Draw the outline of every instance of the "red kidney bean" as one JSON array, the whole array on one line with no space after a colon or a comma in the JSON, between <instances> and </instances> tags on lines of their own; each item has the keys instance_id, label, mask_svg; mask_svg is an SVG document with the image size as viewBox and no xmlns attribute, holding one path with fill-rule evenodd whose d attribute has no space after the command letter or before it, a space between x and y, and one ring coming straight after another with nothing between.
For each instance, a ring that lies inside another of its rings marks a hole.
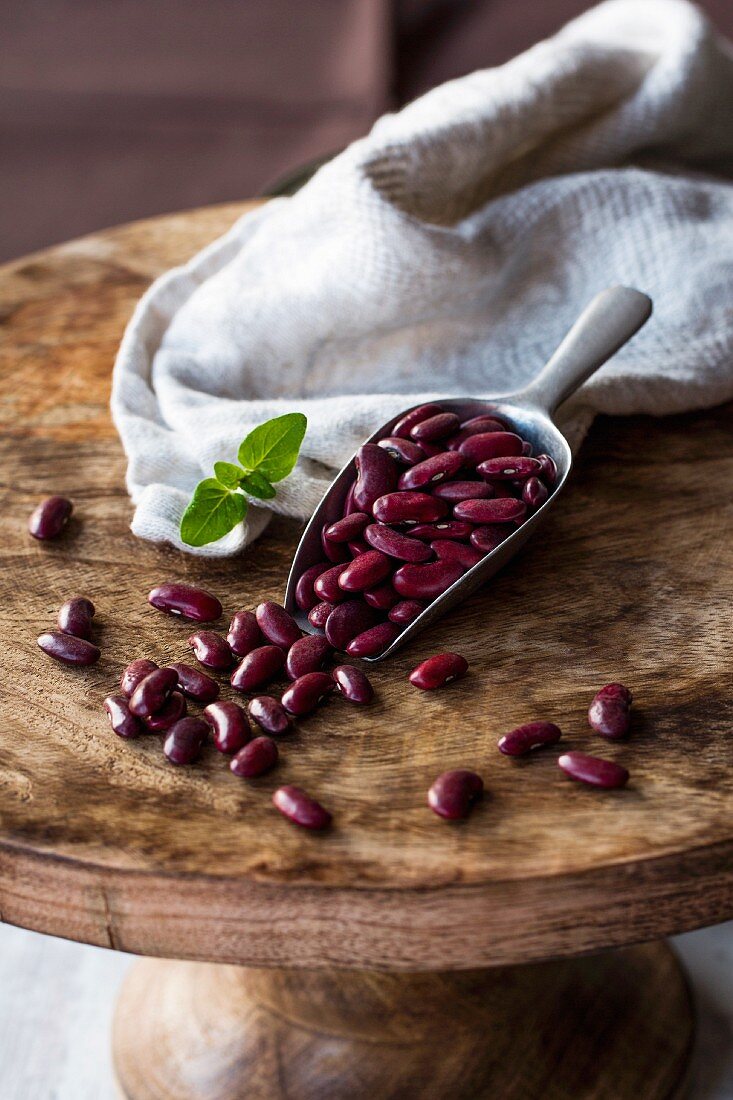
<instances>
[{"instance_id":1,"label":"red kidney bean","mask_svg":"<svg viewBox=\"0 0 733 1100\"><path fill-rule=\"evenodd\" d=\"M388 618L392 621L396 623L405 625L413 621L424 609L424 605L414 600L402 600L391 608L388 614Z\"/></svg>"},{"instance_id":2,"label":"red kidney bean","mask_svg":"<svg viewBox=\"0 0 733 1100\"><path fill-rule=\"evenodd\" d=\"M162 732L166 731L181 718L187 714L187 705L184 695L179 691L173 691L166 702L160 710L144 719L144 723L149 732Z\"/></svg>"},{"instance_id":3,"label":"red kidney bean","mask_svg":"<svg viewBox=\"0 0 733 1100\"><path fill-rule=\"evenodd\" d=\"M388 437L378 441L378 445L387 451L395 461L403 465L411 466L422 461L425 456L419 445L408 439L397 437Z\"/></svg>"},{"instance_id":4,"label":"red kidney bean","mask_svg":"<svg viewBox=\"0 0 733 1100\"><path fill-rule=\"evenodd\" d=\"M441 688L452 682L462 678L468 670L468 663L462 655L452 652L447 652L432 656L419 664L409 675L409 680L412 685L426 691Z\"/></svg>"},{"instance_id":5,"label":"red kidney bean","mask_svg":"<svg viewBox=\"0 0 733 1100\"><path fill-rule=\"evenodd\" d=\"M358 538L362 533L364 529L371 521L370 516L363 512L352 512L347 516L326 527L326 540L337 543L348 542Z\"/></svg>"},{"instance_id":6,"label":"red kidney bean","mask_svg":"<svg viewBox=\"0 0 733 1100\"><path fill-rule=\"evenodd\" d=\"M423 439L418 444L425 458L433 457L438 454L442 453L446 450L445 441L441 440L437 443L432 443Z\"/></svg>"},{"instance_id":7,"label":"red kidney bean","mask_svg":"<svg viewBox=\"0 0 733 1100\"><path fill-rule=\"evenodd\" d=\"M218 683L205 673L194 667L182 662L172 662L168 667L172 668L176 673L178 680L178 688L189 698L199 703L209 703L218 698L220 690Z\"/></svg>"},{"instance_id":8,"label":"red kidney bean","mask_svg":"<svg viewBox=\"0 0 733 1100\"><path fill-rule=\"evenodd\" d=\"M316 604L308 613L308 621L317 629L325 629L326 622L329 616L334 609L336 605L325 601Z\"/></svg>"},{"instance_id":9,"label":"red kidney bean","mask_svg":"<svg viewBox=\"0 0 733 1100\"><path fill-rule=\"evenodd\" d=\"M359 592L377 585L390 573L392 567L389 557L377 550L373 549L352 560L341 573L338 579L339 587L348 592Z\"/></svg>"},{"instance_id":10,"label":"red kidney bean","mask_svg":"<svg viewBox=\"0 0 733 1100\"><path fill-rule=\"evenodd\" d=\"M430 601L448 589L465 572L464 567L454 562L438 561L421 565L405 564L395 571L392 582L397 592L402 596L409 599L421 599Z\"/></svg>"},{"instance_id":11,"label":"red kidney bean","mask_svg":"<svg viewBox=\"0 0 733 1100\"><path fill-rule=\"evenodd\" d=\"M100 655L100 649L88 640L58 631L48 631L40 635L37 640L38 646L49 656L56 660L69 665L88 666L98 662Z\"/></svg>"},{"instance_id":12,"label":"red kidney bean","mask_svg":"<svg viewBox=\"0 0 733 1100\"><path fill-rule=\"evenodd\" d=\"M204 667L218 671L227 671L234 662L233 654L226 640L214 631L205 630L196 632L187 638L188 644L193 650L195 657Z\"/></svg>"},{"instance_id":13,"label":"red kidney bean","mask_svg":"<svg viewBox=\"0 0 733 1100\"><path fill-rule=\"evenodd\" d=\"M386 611L399 601L399 597L389 581L373 589L363 591L363 598L369 606L379 610Z\"/></svg>"},{"instance_id":14,"label":"red kidney bean","mask_svg":"<svg viewBox=\"0 0 733 1100\"><path fill-rule=\"evenodd\" d=\"M434 540L430 545L438 560L455 562L467 570L471 568L481 560L483 555L474 548L453 540Z\"/></svg>"},{"instance_id":15,"label":"red kidney bean","mask_svg":"<svg viewBox=\"0 0 733 1100\"><path fill-rule=\"evenodd\" d=\"M124 695L128 698L132 695L135 689L144 677L159 667L155 662L147 659L136 659L129 664L123 671L120 681L120 688Z\"/></svg>"},{"instance_id":16,"label":"red kidney bean","mask_svg":"<svg viewBox=\"0 0 733 1100\"><path fill-rule=\"evenodd\" d=\"M219 752L230 755L236 753L246 745L252 735L245 711L236 702L220 700L212 703L205 707L203 713L204 717L212 727L214 744Z\"/></svg>"},{"instance_id":17,"label":"red kidney bean","mask_svg":"<svg viewBox=\"0 0 733 1100\"><path fill-rule=\"evenodd\" d=\"M461 425L460 430L446 441L446 449L451 450L459 450L462 443L473 435L507 431L505 425L498 420L491 417L478 417Z\"/></svg>"},{"instance_id":18,"label":"red kidney bean","mask_svg":"<svg viewBox=\"0 0 733 1100\"><path fill-rule=\"evenodd\" d=\"M369 551L370 547L362 538L348 542L347 546L352 558L354 558Z\"/></svg>"},{"instance_id":19,"label":"red kidney bean","mask_svg":"<svg viewBox=\"0 0 733 1100\"><path fill-rule=\"evenodd\" d=\"M494 495L493 487L485 481L451 481L436 486L432 491L434 496L452 505L468 499L488 499Z\"/></svg>"},{"instance_id":20,"label":"red kidney bean","mask_svg":"<svg viewBox=\"0 0 733 1100\"><path fill-rule=\"evenodd\" d=\"M289 785L280 788L274 792L272 800L274 805L288 820L304 828L315 830L324 830L332 823L332 816L321 804L311 797L300 787Z\"/></svg>"},{"instance_id":21,"label":"red kidney bean","mask_svg":"<svg viewBox=\"0 0 733 1100\"><path fill-rule=\"evenodd\" d=\"M29 517L28 524L29 533L38 540L48 540L56 538L61 534L73 511L73 502L67 498L60 496L51 496L40 503Z\"/></svg>"},{"instance_id":22,"label":"red kidney bean","mask_svg":"<svg viewBox=\"0 0 733 1100\"><path fill-rule=\"evenodd\" d=\"M318 598L314 591L313 585L318 576L329 568L329 561L323 561L312 565L301 574L295 587L295 602L300 609L307 612L311 610L318 602ZM259 627L257 633L259 637Z\"/></svg>"},{"instance_id":23,"label":"red kidney bean","mask_svg":"<svg viewBox=\"0 0 733 1100\"><path fill-rule=\"evenodd\" d=\"M345 598L344 590L340 587L338 581L342 571L345 567L344 564L339 564L328 569L316 579L313 586L315 594L322 600L333 604L337 603Z\"/></svg>"},{"instance_id":24,"label":"red kidney bean","mask_svg":"<svg viewBox=\"0 0 733 1100\"><path fill-rule=\"evenodd\" d=\"M59 610L57 620L59 629L63 633L90 640L92 635L92 620L95 613L95 608L93 603L85 597L73 597L65 602Z\"/></svg>"},{"instance_id":25,"label":"red kidney bean","mask_svg":"<svg viewBox=\"0 0 733 1100\"><path fill-rule=\"evenodd\" d=\"M278 645L266 645L257 648L248 653L232 674L230 681L233 688L243 692L254 690L266 684L275 678L281 671L285 663L285 651Z\"/></svg>"},{"instance_id":26,"label":"red kidney bean","mask_svg":"<svg viewBox=\"0 0 733 1100\"><path fill-rule=\"evenodd\" d=\"M177 765L187 765L192 763L199 757L204 743L208 735L209 728L207 723L201 719L192 717L186 717L181 719L171 727L165 739L163 747L164 754L170 763Z\"/></svg>"},{"instance_id":27,"label":"red kidney bean","mask_svg":"<svg viewBox=\"0 0 733 1100\"><path fill-rule=\"evenodd\" d=\"M434 524L417 524L409 529L412 537L429 542L440 539L447 539L460 541L468 539L472 530L472 524L464 521L450 520L443 520Z\"/></svg>"},{"instance_id":28,"label":"red kidney bean","mask_svg":"<svg viewBox=\"0 0 733 1100\"><path fill-rule=\"evenodd\" d=\"M325 634L328 641L336 650L344 650L352 638L373 626L377 619L376 613L362 599L351 599L333 609L326 622Z\"/></svg>"},{"instance_id":29,"label":"red kidney bean","mask_svg":"<svg viewBox=\"0 0 733 1100\"><path fill-rule=\"evenodd\" d=\"M478 551L484 555L490 553L511 534L511 530L505 524L494 524L477 527L471 532L470 539L471 545Z\"/></svg>"},{"instance_id":30,"label":"red kidney bean","mask_svg":"<svg viewBox=\"0 0 733 1100\"><path fill-rule=\"evenodd\" d=\"M518 435L508 432L489 432L471 436L460 445L459 453L463 455L466 461L475 466L489 459L496 457L522 456L522 440Z\"/></svg>"},{"instance_id":31,"label":"red kidney bean","mask_svg":"<svg viewBox=\"0 0 733 1100\"><path fill-rule=\"evenodd\" d=\"M452 412L441 412L418 422L410 430L410 438L421 443L424 442L433 443L437 440L441 440L457 431L460 425L460 419Z\"/></svg>"},{"instance_id":32,"label":"red kidney bean","mask_svg":"<svg viewBox=\"0 0 733 1100\"><path fill-rule=\"evenodd\" d=\"M178 685L178 673L173 667L161 667L151 672L140 681L130 699L129 708L132 714L138 717L146 718L162 709L171 694Z\"/></svg>"},{"instance_id":33,"label":"red kidney bean","mask_svg":"<svg viewBox=\"0 0 733 1100\"><path fill-rule=\"evenodd\" d=\"M431 550L418 540L396 531L387 525L383 524L371 524L365 529L364 536L368 543L375 549L390 556L404 561L419 562L429 560L431 556Z\"/></svg>"},{"instance_id":34,"label":"red kidney bean","mask_svg":"<svg viewBox=\"0 0 733 1100\"><path fill-rule=\"evenodd\" d=\"M511 522L519 523L526 517L527 507L523 501L511 498L488 500L467 500L454 506L454 516L480 525Z\"/></svg>"},{"instance_id":35,"label":"red kidney bean","mask_svg":"<svg viewBox=\"0 0 733 1100\"><path fill-rule=\"evenodd\" d=\"M432 488L434 484L442 482L455 475L461 468L463 464L463 456L456 452L446 451L426 459L405 471L400 477L398 483L398 490L418 490L424 488Z\"/></svg>"},{"instance_id":36,"label":"red kidney bean","mask_svg":"<svg viewBox=\"0 0 733 1100\"><path fill-rule=\"evenodd\" d=\"M339 665L334 669L332 674L338 689L345 699L356 704L365 705L371 702L374 694L373 688L368 678L363 671L351 665Z\"/></svg>"},{"instance_id":37,"label":"red kidney bean","mask_svg":"<svg viewBox=\"0 0 733 1100\"><path fill-rule=\"evenodd\" d=\"M438 815L446 819L453 820L467 818L476 802L482 797L484 788L483 781L477 773L464 769L456 769L444 773L435 780L428 792L428 805Z\"/></svg>"},{"instance_id":38,"label":"red kidney bean","mask_svg":"<svg viewBox=\"0 0 733 1100\"><path fill-rule=\"evenodd\" d=\"M267 601L258 605L255 612L258 625L265 638L274 645L279 646L287 651L302 635L302 632L293 618L282 606L273 601Z\"/></svg>"},{"instance_id":39,"label":"red kidney bean","mask_svg":"<svg viewBox=\"0 0 733 1100\"><path fill-rule=\"evenodd\" d=\"M498 742L498 748L504 754L510 756L522 756L539 747L557 743L562 737L561 731L557 725L547 721L535 721L521 725L501 737Z\"/></svg>"},{"instance_id":40,"label":"red kidney bean","mask_svg":"<svg viewBox=\"0 0 733 1100\"><path fill-rule=\"evenodd\" d=\"M269 734L279 736L287 733L292 727L291 718L279 700L266 696L256 696L250 700L247 710L250 718Z\"/></svg>"},{"instance_id":41,"label":"red kidney bean","mask_svg":"<svg viewBox=\"0 0 733 1100\"><path fill-rule=\"evenodd\" d=\"M549 492L546 486L536 477L530 477L525 483L522 494L522 498L528 506L534 509L538 508L545 503L549 496Z\"/></svg>"},{"instance_id":42,"label":"red kidney bean","mask_svg":"<svg viewBox=\"0 0 733 1100\"><path fill-rule=\"evenodd\" d=\"M346 547L339 543L330 541L326 536L327 525L323 525L320 536L322 552L327 559L332 563L348 562L349 556Z\"/></svg>"},{"instance_id":43,"label":"red kidney bean","mask_svg":"<svg viewBox=\"0 0 733 1100\"><path fill-rule=\"evenodd\" d=\"M114 732L123 738L135 738L144 732L143 722L130 713L127 699L120 695L111 695L104 699L104 706L111 726Z\"/></svg>"},{"instance_id":44,"label":"red kidney bean","mask_svg":"<svg viewBox=\"0 0 733 1100\"><path fill-rule=\"evenodd\" d=\"M327 639L320 635L305 635L293 644L288 652L286 662L286 673L290 680L295 680L307 673L320 670L332 652L332 648Z\"/></svg>"},{"instance_id":45,"label":"red kidney bean","mask_svg":"<svg viewBox=\"0 0 733 1100\"><path fill-rule=\"evenodd\" d=\"M489 459L479 464L477 470L481 477L491 480L517 480L521 481L534 476L539 472L541 468L537 459L519 456L517 457L501 457Z\"/></svg>"},{"instance_id":46,"label":"red kidney bean","mask_svg":"<svg viewBox=\"0 0 733 1100\"><path fill-rule=\"evenodd\" d=\"M533 448L531 443L527 440L523 440L522 451L522 455L525 457L531 457L533 453Z\"/></svg>"},{"instance_id":47,"label":"red kidney bean","mask_svg":"<svg viewBox=\"0 0 733 1100\"><path fill-rule=\"evenodd\" d=\"M342 516L346 516L355 510L354 499L354 494L356 483L356 478L351 484L345 498L342 512Z\"/></svg>"},{"instance_id":48,"label":"red kidney bean","mask_svg":"<svg viewBox=\"0 0 733 1100\"><path fill-rule=\"evenodd\" d=\"M401 631L401 627L392 622L383 622L353 637L346 647L346 652L351 656L364 658L378 655L394 641Z\"/></svg>"},{"instance_id":49,"label":"red kidney bean","mask_svg":"<svg viewBox=\"0 0 733 1100\"><path fill-rule=\"evenodd\" d=\"M446 503L431 495L425 493L409 491L405 491L381 496L374 502L372 511L374 516L379 522L388 524L403 522L433 522L443 517L449 511Z\"/></svg>"},{"instance_id":50,"label":"red kidney bean","mask_svg":"<svg viewBox=\"0 0 733 1100\"><path fill-rule=\"evenodd\" d=\"M281 701L284 708L289 712L297 716L301 716L311 712L335 689L335 683L333 679L327 672L314 671L301 676L290 685L283 694Z\"/></svg>"},{"instance_id":51,"label":"red kidney bean","mask_svg":"<svg viewBox=\"0 0 733 1100\"><path fill-rule=\"evenodd\" d=\"M629 771L617 763L575 751L559 756L558 765L564 773L573 779L597 787L607 789L619 788L625 786L629 778Z\"/></svg>"},{"instance_id":52,"label":"red kidney bean","mask_svg":"<svg viewBox=\"0 0 733 1100\"><path fill-rule=\"evenodd\" d=\"M396 488L398 476L398 466L387 451L375 444L365 444L356 452L355 463L358 474L353 496L354 504L359 511L370 513L374 502L380 497Z\"/></svg>"},{"instance_id":53,"label":"red kidney bean","mask_svg":"<svg viewBox=\"0 0 733 1100\"><path fill-rule=\"evenodd\" d=\"M631 717L630 712L632 701L632 695L628 688L619 683L612 683L601 689L594 698L589 709L588 718L590 726L597 732L610 739L622 738L629 732Z\"/></svg>"},{"instance_id":54,"label":"red kidney bean","mask_svg":"<svg viewBox=\"0 0 733 1100\"><path fill-rule=\"evenodd\" d=\"M393 437L409 439L412 427L432 416L442 413L442 407L436 404L424 404L413 409L404 415L393 427L392 432Z\"/></svg>"},{"instance_id":55,"label":"red kidney bean","mask_svg":"<svg viewBox=\"0 0 733 1100\"><path fill-rule=\"evenodd\" d=\"M218 599L205 590L184 583L172 582L159 585L150 590L147 601L154 607L166 613L199 622L208 622L218 619L222 613L222 606Z\"/></svg>"},{"instance_id":56,"label":"red kidney bean","mask_svg":"<svg viewBox=\"0 0 733 1100\"><path fill-rule=\"evenodd\" d=\"M262 635L253 612L246 610L240 610L235 613L230 622L226 640L231 650L237 657L242 658L263 643Z\"/></svg>"},{"instance_id":57,"label":"red kidney bean","mask_svg":"<svg viewBox=\"0 0 733 1100\"><path fill-rule=\"evenodd\" d=\"M480 429L484 424L488 423L492 426L484 431L494 430L505 431L509 430L507 422L495 412L479 414L462 422L460 426L461 430L474 429ZM495 430L492 425L499 425Z\"/></svg>"},{"instance_id":58,"label":"red kidney bean","mask_svg":"<svg viewBox=\"0 0 733 1100\"><path fill-rule=\"evenodd\" d=\"M240 749L230 762L230 769L235 775L245 778L255 778L271 770L278 762L279 752L276 743L268 736L259 736Z\"/></svg>"},{"instance_id":59,"label":"red kidney bean","mask_svg":"<svg viewBox=\"0 0 733 1100\"><path fill-rule=\"evenodd\" d=\"M541 454L536 456L541 468L541 476L546 485L553 487L557 478L557 466L553 459L548 454Z\"/></svg>"}]
</instances>

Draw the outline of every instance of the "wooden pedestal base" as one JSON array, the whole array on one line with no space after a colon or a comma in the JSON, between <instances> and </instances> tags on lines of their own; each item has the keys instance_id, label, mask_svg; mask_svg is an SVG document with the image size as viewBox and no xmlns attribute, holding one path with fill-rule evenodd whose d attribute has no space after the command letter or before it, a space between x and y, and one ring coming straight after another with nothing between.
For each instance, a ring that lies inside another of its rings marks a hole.
<instances>
[{"instance_id":1,"label":"wooden pedestal base","mask_svg":"<svg viewBox=\"0 0 733 1100\"><path fill-rule=\"evenodd\" d=\"M654 944L581 959L503 969L448 973L390 974L340 971L254 970L231 966L147 959L137 963L127 978L118 1004L113 1033L114 1061L121 1093L128 1100L403 1100L535 1100L667 1100L681 1096L694 1030L689 996L681 969L667 945Z\"/></svg>"}]
</instances>

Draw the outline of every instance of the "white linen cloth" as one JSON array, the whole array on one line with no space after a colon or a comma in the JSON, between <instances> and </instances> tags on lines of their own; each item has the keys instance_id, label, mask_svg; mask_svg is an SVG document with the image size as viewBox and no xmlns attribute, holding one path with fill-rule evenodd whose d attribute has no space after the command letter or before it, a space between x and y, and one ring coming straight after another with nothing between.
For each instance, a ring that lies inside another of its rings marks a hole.
<instances>
[{"instance_id":1,"label":"white linen cloth","mask_svg":"<svg viewBox=\"0 0 733 1100\"><path fill-rule=\"evenodd\" d=\"M139 303L121 344L114 374L112 412L129 460L128 487L136 508L132 529L139 537L181 545L177 526L194 487L218 459L235 461L238 443L251 428L283 412L301 410L310 422L299 463L267 508L303 519L311 513L333 473L375 427L416 401L442 395L490 395L514 390L536 374L583 307L598 290L619 282L639 287L654 298L655 312L647 326L565 406L561 423L576 446L596 413L671 413L733 399L733 189L728 181L733 161L733 56L697 9L683 0L609 0L509 63L444 84L376 124L371 133L323 167L299 193L253 211L190 262L157 280ZM251 507L247 526L194 554L232 554L261 532L271 512Z\"/></svg>"}]
</instances>

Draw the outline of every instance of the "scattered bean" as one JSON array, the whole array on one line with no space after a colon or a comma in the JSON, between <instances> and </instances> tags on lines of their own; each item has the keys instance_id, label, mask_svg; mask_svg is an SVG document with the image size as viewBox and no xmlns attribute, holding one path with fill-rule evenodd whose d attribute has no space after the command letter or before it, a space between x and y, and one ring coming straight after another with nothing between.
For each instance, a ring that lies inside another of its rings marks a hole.
<instances>
[{"instance_id":1,"label":"scattered bean","mask_svg":"<svg viewBox=\"0 0 733 1100\"><path fill-rule=\"evenodd\" d=\"M199 703L207 704L218 698L220 690L218 683L205 673L194 667L182 662L172 662L168 667L172 668L177 674L177 686L187 697Z\"/></svg>"},{"instance_id":2,"label":"scattered bean","mask_svg":"<svg viewBox=\"0 0 733 1100\"><path fill-rule=\"evenodd\" d=\"M256 619L262 633L271 644L279 646L286 651L302 636L302 632L293 618L282 606L273 601L267 601L260 604L256 609Z\"/></svg>"},{"instance_id":3,"label":"scattered bean","mask_svg":"<svg viewBox=\"0 0 733 1100\"><path fill-rule=\"evenodd\" d=\"M438 815L451 821L468 817L474 805L483 795L484 786L481 777L475 772L464 769L456 769L444 773L435 780L428 792L428 805Z\"/></svg>"},{"instance_id":4,"label":"scattered bean","mask_svg":"<svg viewBox=\"0 0 733 1100\"><path fill-rule=\"evenodd\" d=\"M282 705L288 712L297 716L301 716L309 713L317 707L335 688L335 683L333 679L328 673L317 671L302 675L287 688L282 697Z\"/></svg>"},{"instance_id":5,"label":"scattered bean","mask_svg":"<svg viewBox=\"0 0 733 1100\"><path fill-rule=\"evenodd\" d=\"M277 645L265 645L252 650L242 661L232 674L230 682L234 689L244 692L251 691L263 686L275 678L283 668L285 661L285 651Z\"/></svg>"},{"instance_id":6,"label":"scattered bean","mask_svg":"<svg viewBox=\"0 0 733 1100\"><path fill-rule=\"evenodd\" d=\"M443 410L438 404L424 404L413 409L408 412L401 418L397 422L392 429L392 437L409 439L411 434L411 429L417 424L435 415L441 414Z\"/></svg>"},{"instance_id":7,"label":"scattered bean","mask_svg":"<svg viewBox=\"0 0 733 1100\"><path fill-rule=\"evenodd\" d=\"M29 533L38 540L48 540L56 538L61 534L73 511L73 502L67 498L60 496L51 496L40 503L29 517L28 526Z\"/></svg>"},{"instance_id":8,"label":"scattered bean","mask_svg":"<svg viewBox=\"0 0 733 1100\"><path fill-rule=\"evenodd\" d=\"M454 516L481 525L499 523L519 523L526 517L527 507L523 501L512 498L486 500L468 500L461 502L454 507Z\"/></svg>"},{"instance_id":9,"label":"scattered bean","mask_svg":"<svg viewBox=\"0 0 733 1100\"><path fill-rule=\"evenodd\" d=\"M214 744L219 752L230 755L238 752L244 747L251 737L251 731L245 711L236 702L220 700L209 704L204 708L203 715L212 727Z\"/></svg>"},{"instance_id":10,"label":"scattered bean","mask_svg":"<svg viewBox=\"0 0 733 1100\"><path fill-rule=\"evenodd\" d=\"M535 721L521 725L501 737L498 742L498 748L504 754L510 756L522 756L539 747L557 743L562 737L561 731L557 725L547 721Z\"/></svg>"},{"instance_id":11,"label":"scattered bean","mask_svg":"<svg viewBox=\"0 0 733 1100\"><path fill-rule=\"evenodd\" d=\"M572 779L597 787L605 789L622 788L629 780L629 771L617 763L589 755L581 752L573 751L559 757L558 764L562 771Z\"/></svg>"},{"instance_id":12,"label":"scattered bean","mask_svg":"<svg viewBox=\"0 0 733 1100\"><path fill-rule=\"evenodd\" d=\"M230 762L230 769L237 776L247 778L254 778L268 772L277 764L279 753L277 746L269 736L259 736L240 749Z\"/></svg>"},{"instance_id":13,"label":"scattered bean","mask_svg":"<svg viewBox=\"0 0 733 1100\"><path fill-rule=\"evenodd\" d=\"M415 491L393 492L375 499L372 510L374 516L379 522L388 524L403 522L434 522L446 515L448 508L446 503L431 495Z\"/></svg>"},{"instance_id":14,"label":"scattered bean","mask_svg":"<svg viewBox=\"0 0 733 1100\"><path fill-rule=\"evenodd\" d=\"M452 412L440 412L415 424L410 430L410 436L414 441L431 443L441 440L455 432L460 427L460 419Z\"/></svg>"},{"instance_id":15,"label":"scattered bean","mask_svg":"<svg viewBox=\"0 0 733 1100\"><path fill-rule=\"evenodd\" d=\"M293 644L288 652L285 666L287 676L292 680L296 680L307 673L321 670L324 664L332 652L332 647L326 638L320 635L305 635Z\"/></svg>"},{"instance_id":16,"label":"scattered bean","mask_svg":"<svg viewBox=\"0 0 733 1100\"><path fill-rule=\"evenodd\" d=\"M348 592L359 592L375 586L385 579L392 569L389 557L377 550L372 549L351 561L340 574L338 580L339 587Z\"/></svg>"},{"instance_id":17,"label":"scattered bean","mask_svg":"<svg viewBox=\"0 0 733 1100\"><path fill-rule=\"evenodd\" d=\"M279 736L288 733L292 726L291 718L279 700L266 696L256 696L250 700L247 708L250 719L257 723L263 730L270 734Z\"/></svg>"},{"instance_id":18,"label":"scattered bean","mask_svg":"<svg viewBox=\"0 0 733 1100\"><path fill-rule=\"evenodd\" d=\"M462 678L468 670L468 663L462 655L452 652L445 652L428 658L419 664L409 675L409 680L412 685L426 691L442 688L448 684Z\"/></svg>"},{"instance_id":19,"label":"scattered bean","mask_svg":"<svg viewBox=\"0 0 733 1100\"><path fill-rule=\"evenodd\" d=\"M162 732L166 731L181 718L187 714L187 705L186 700L182 693L176 690L172 692L167 701L159 711L143 719L148 732Z\"/></svg>"},{"instance_id":20,"label":"scattered bean","mask_svg":"<svg viewBox=\"0 0 733 1100\"><path fill-rule=\"evenodd\" d=\"M200 718L186 717L181 719L170 728L164 742L163 751L169 762L175 765L187 765L192 763L199 757L204 743L208 735L208 724Z\"/></svg>"},{"instance_id":21,"label":"scattered bean","mask_svg":"<svg viewBox=\"0 0 733 1100\"><path fill-rule=\"evenodd\" d=\"M69 665L88 666L97 662L101 654L99 648L88 640L58 631L48 631L40 635L37 640L38 646L49 656L56 660Z\"/></svg>"},{"instance_id":22,"label":"scattered bean","mask_svg":"<svg viewBox=\"0 0 733 1100\"><path fill-rule=\"evenodd\" d=\"M289 785L280 788L273 793L273 804L282 814L292 822L304 828L315 830L322 830L328 827L332 821L332 816L321 804L311 797L300 787Z\"/></svg>"},{"instance_id":23,"label":"scattered bean","mask_svg":"<svg viewBox=\"0 0 733 1100\"><path fill-rule=\"evenodd\" d=\"M255 648L263 644L264 640L253 612L246 610L238 610L231 619L226 640L233 654L241 659ZM312 570L307 570L305 575Z\"/></svg>"},{"instance_id":24,"label":"scattered bean","mask_svg":"<svg viewBox=\"0 0 733 1100\"><path fill-rule=\"evenodd\" d=\"M391 526L379 523L368 525L364 532L364 537L371 547L399 560L414 562L428 561L432 555L430 549L420 541L394 530Z\"/></svg>"},{"instance_id":25,"label":"scattered bean","mask_svg":"<svg viewBox=\"0 0 733 1100\"><path fill-rule=\"evenodd\" d=\"M59 610L57 620L59 628L63 633L90 640L92 635L92 620L95 613L95 608L93 603L85 597L74 597L64 602Z\"/></svg>"},{"instance_id":26,"label":"scattered bean","mask_svg":"<svg viewBox=\"0 0 733 1100\"><path fill-rule=\"evenodd\" d=\"M158 585L149 592L148 601L152 606L166 613L199 622L208 622L218 619L222 613L222 606L218 599L205 590L184 583L172 582Z\"/></svg>"},{"instance_id":27,"label":"scattered bean","mask_svg":"<svg viewBox=\"0 0 733 1100\"><path fill-rule=\"evenodd\" d=\"M205 630L196 632L188 637L188 644L193 650L195 657L204 667L218 671L227 671L235 661L232 652L226 640L214 631Z\"/></svg>"},{"instance_id":28,"label":"scattered bean","mask_svg":"<svg viewBox=\"0 0 733 1100\"><path fill-rule=\"evenodd\" d=\"M135 738L144 732L144 727L141 721L130 713L127 699L121 695L110 695L104 701L104 705L111 726L114 732L123 738Z\"/></svg>"},{"instance_id":29,"label":"scattered bean","mask_svg":"<svg viewBox=\"0 0 733 1100\"><path fill-rule=\"evenodd\" d=\"M412 600L402 600L391 608L388 614L388 618L392 621L399 624L407 624L413 621L424 609L424 605L418 601Z\"/></svg>"},{"instance_id":30,"label":"scattered bean","mask_svg":"<svg viewBox=\"0 0 733 1100\"><path fill-rule=\"evenodd\" d=\"M120 682L120 686L123 693L128 699L131 696L141 680L151 672L157 669L158 665L153 661L146 659L136 659L129 664L123 671Z\"/></svg>"},{"instance_id":31,"label":"scattered bean","mask_svg":"<svg viewBox=\"0 0 733 1100\"><path fill-rule=\"evenodd\" d=\"M338 543L349 542L359 537L370 522L370 516L363 512L353 512L327 527L325 532L327 540Z\"/></svg>"},{"instance_id":32,"label":"scattered bean","mask_svg":"<svg viewBox=\"0 0 733 1100\"><path fill-rule=\"evenodd\" d=\"M153 670L139 682L130 699L129 708L132 714L138 717L147 718L163 708L171 694L178 685L178 675L176 669L169 667L163 667Z\"/></svg>"},{"instance_id":33,"label":"scattered bean","mask_svg":"<svg viewBox=\"0 0 733 1100\"><path fill-rule=\"evenodd\" d=\"M364 658L374 656L382 652L396 639L400 632L400 627L392 622L383 622L353 637L346 647L346 652L351 656Z\"/></svg>"},{"instance_id":34,"label":"scattered bean","mask_svg":"<svg viewBox=\"0 0 733 1100\"><path fill-rule=\"evenodd\" d=\"M619 683L612 683L601 689L594 698L588 712L589 723L595 731L610 739L616 739L624 737L628 734L630 728L632 695L628 688Z\"/></svg>"},{"instance_id":35,"label":"scattered bean","mask_svg":"<svg viewBox=\"0 0 733 1100\"><path fill-rule=\"evenodd\" d=\"M439 561L420 565L406 564L397 569L393 577L393 585L400 595L408 599L431 600L443 593L465 573L464 567L455 562Z\"/></svg>"},{"instance_id":36,"label":"scattered bean","mask_svg":"<svg viewBox=\"0 0 733 1100\"><path fill-rule=\"evenodd\" d=\"M338 689L345 699L356 704L365 705L371 702L374 694L373 688L368 678L363 671L351 665L339 665L334 669L332 674Z\"/></svg>"},{"instance_id":37,"label":"scattered bean","mask_svg":"<svg viewBox=\"0 0 733 1100\"><path fill-rule=\"evenodd\" d=\"M353 599L337 606L331 613L326 621L325 634L328 641L336 650L345 650L347 645L354 637L375 625L377 618L376 612L360 599Z\"/></svg>"}]
</instances>

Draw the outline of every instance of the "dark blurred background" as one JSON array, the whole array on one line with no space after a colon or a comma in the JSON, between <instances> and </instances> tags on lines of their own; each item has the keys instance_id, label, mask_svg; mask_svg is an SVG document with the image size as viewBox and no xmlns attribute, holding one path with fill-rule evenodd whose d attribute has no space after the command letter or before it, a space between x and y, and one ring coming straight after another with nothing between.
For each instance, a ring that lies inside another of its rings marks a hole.
<instances>
[{"instance_id":1,"label":"dark blurred background","mask_svg":"<svg viewBox=\"0 0 733 1100\"><path fill-rule=\"evenodd\" d=\"M501 62L546 36L592 4L581 0L3 0L0 40L0 156L3 168L0 202L0 258L4 259L99 228L143 216L257 195L307 162L335 151L367 131L375 118L446 79ZM723 32L733 37L733 0L704 0L703 5Z\"/></svg>"}]
</instances>

